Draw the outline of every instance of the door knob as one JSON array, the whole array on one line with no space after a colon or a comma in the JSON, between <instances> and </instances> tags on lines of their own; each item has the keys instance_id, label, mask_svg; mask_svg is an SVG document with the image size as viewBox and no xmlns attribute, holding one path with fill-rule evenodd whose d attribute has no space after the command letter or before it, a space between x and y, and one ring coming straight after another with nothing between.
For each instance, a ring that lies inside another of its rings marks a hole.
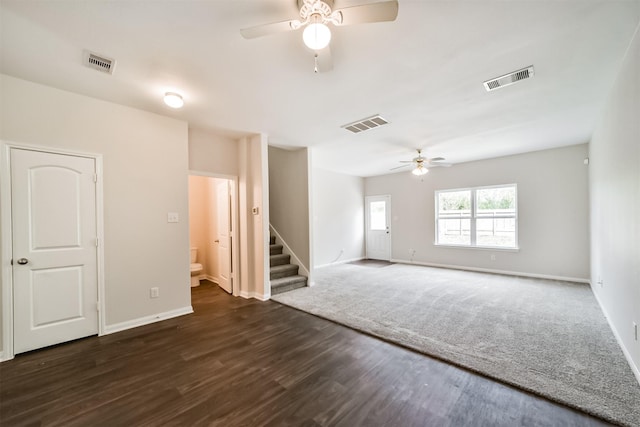
<instances>
[{"instance_id":1,"label":"door knob","mask_svg":"<svg viewBox=\"0 0 640 427\"><path fill-rule=\"evenodd\" d=\"M219 243L219 240L217 239L213 242L218 243Z\"/></svg>"},{"instance_id":2,"label":"door knob","mask_svg":"<svg viewBox=\"0 0 640 427\"><path fill-rule=\"evenodd\" d=\"M21 258L17 260L17 263L20 265L24 265L28 263L29 261L29 260L25 258Z\"/></svg>"}]
</instances>

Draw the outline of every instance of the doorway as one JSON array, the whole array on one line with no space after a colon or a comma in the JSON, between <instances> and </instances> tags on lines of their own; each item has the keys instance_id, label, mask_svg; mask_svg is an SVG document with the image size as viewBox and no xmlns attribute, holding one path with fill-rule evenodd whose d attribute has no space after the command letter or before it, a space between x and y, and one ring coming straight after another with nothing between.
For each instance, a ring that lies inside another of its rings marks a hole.
<instances>
[{"instance_id":1,"label":"doorway","mask_svg":"<svg viewBox=\"0 0 640 427\"><path fill-rule=\"evenodd\" d=\"M194 262L202 266L201 271L191 273L197 275L200 280L209 280L217 285L226 292L235 295L239 292L235 283L237 275L236 234L237 227L235 217L236 213L236 180L233 178L191 174L189 178L189 212L190 248L195 251L197 257Z\"/></svg>"},{"instance_id":2,"label":"doorway","mask_svg":"<svg viewBox=\"0 0 640 427\"><path fill-rule=\"evenodd\" d=\"M39 149L3 144L3 164L10 166L2 173L2 249L9 268L3 270L2 281L3 294L2 303L4 328L3 347L3 359L10 359L16 354L97 334L102 331L103 320L100 308L103 293L100 272L102 222L101 160L99 156Z\"/></svg>"},{"instance_id":3,"label":"doorway","mask_svg":"<svg viewBox=\"0 0 640 427\"><path fill-rule=\"evenodd\" d=\"M366 240L366 258L371 259L390 261L391 255L391 230L390 226L391 208L391 197L387 195L379 196L366 196L365 201L366 215L365 220L366 232L365 236Z\"/></svg>"}]
</instances>

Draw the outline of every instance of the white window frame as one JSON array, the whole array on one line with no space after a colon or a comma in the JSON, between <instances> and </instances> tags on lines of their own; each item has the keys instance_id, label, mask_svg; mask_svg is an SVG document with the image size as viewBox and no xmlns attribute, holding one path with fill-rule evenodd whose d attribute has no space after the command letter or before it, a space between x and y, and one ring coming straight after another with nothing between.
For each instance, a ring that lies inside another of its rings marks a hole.
<instances>
[{"instance_id":1,"label":"white window frame","mask_svg":"<svg viewBox=\"0 0 640 427\"><path fill-rule=\"evenodd\" d=\"M519 251L518 234L518 193L517 184L508 184L485 186L461 188L441 190L434 191L435 209L435 237L434 245L444 247L483 249L513 251ZM439 233L439 220L444 218L439 218L439 196L441 193L460 192L464 191L470 192L470 217L461 217L461 219L470 219L470 244L462 244L438 243ZM495 215L491 217L478 217L476 209L476 194L478 190L493 189L496 188L514 188L515 192L515 214ZM476 221L479 219L489 219L487 218L498 219L514 219L515 235L514 246L489 246L477 244L476 227Z\"/></svg>"}]
</instances>

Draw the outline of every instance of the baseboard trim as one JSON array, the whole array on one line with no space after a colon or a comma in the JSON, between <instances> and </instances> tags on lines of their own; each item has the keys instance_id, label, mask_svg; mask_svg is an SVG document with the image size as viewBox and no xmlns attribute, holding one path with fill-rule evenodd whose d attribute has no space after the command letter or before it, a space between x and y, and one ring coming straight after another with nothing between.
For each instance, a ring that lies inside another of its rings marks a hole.
<instances>
[{"instance_id":1,"label":"baseboard trim","mask_svg":"<svg viewBox=\"0 0 640 427\"><path fill-rule=\"evenodd\" d=\"M4 356L4 352L0 351L0 363L2 362L6 362L6 361L14 359L12 358L14 357L9 358L5 358Z\"/></svg>"},{"instance_id":2,"label":"baseboard trim","mask_svg":"<svg viewBox=\"0 0 640 427\"><path fill-rule=\"evenodd\" d=\"M362 257L358 257L358 258L347 259L345 260L337 261L330 263L324 264L317 266L313 268L318 269L325 268L331 266L342 264L359 261L366 259L367 258Z\"/></svg>"},{"instance_id":3,"label":"baseboard trim","mask_svg":"<svg viewBox=\"0 0 640 427\"><path fill-rule=\"evenodd\" d=\"M201 277L201 281L202 279L210 281L216 284L219 284L219 282L218 278L208 275L202 275Z\"/></svg>"},{"instance_id":4,"label":"baseboard trim","mask_svg":"<svg viewBox=\"0 0 640 427\"><path fill-rule=\"evenodd\" d=\"M257 299L261 301L266 301L270 299L270 294L262 294L255 292L241 291L239 295L241 297L248 299L253 298Z\"/></svg>"},{"instance_id":5,"label":"baseboard trim","mask_svg":"<svg viewBox=\"0 0 640 427\"><path fill-rule=\"evenodd\" d=\"M480 268L455 265L422 262L399 259L392 259L391 262L413 265L418 265L431 267L452 269L459 270L479 272L512 276L519 277L526 277L544 279L579 283L590 284L590 279L570 277L521 272L504 270Z\"/></svg>"},{"instance_id":6,"label":"baseboard trim","mask_svg":"<svg viewBox=\"0 0 640 427\"><path fill-rule=\"evenodd\" d=\"M625 346L620 334L619 334L602 302L597 293L593 289L592 284L590 287L593 294L611 329L635 377L640 385L640 367L635 364L631 356L631 354Z\"/></svg>"},{"instance_id":7,"label":"baseboard trim","mask_svg":"<svg viewBox=\"0 0 640 427\"><path fill-rule=\"evenodd\" d=\"M115 324L111 325L106 325L102 335L106 335L149 324L188 314L194 313L192 306L188 306L165 312L139 318Z\"/></svg>"}]
</instances>

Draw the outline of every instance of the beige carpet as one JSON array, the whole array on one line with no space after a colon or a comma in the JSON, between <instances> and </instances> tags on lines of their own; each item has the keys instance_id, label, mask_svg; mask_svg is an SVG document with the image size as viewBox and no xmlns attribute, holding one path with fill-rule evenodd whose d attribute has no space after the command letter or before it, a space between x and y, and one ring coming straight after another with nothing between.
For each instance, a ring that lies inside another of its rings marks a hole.
<instances>
[{"instance_id":1,"label":"beige carpet","mask_svg":"<svg viewBox=\"0 0 640 427\"><path fill-rule=\"evenodd\" d=\"M276 301L385 339L543 396L619 424L640 427L640 388L588 285L396 264L380 268L343 264L317 270L313 287L299 289L272 297Z\"/></svg>"}]
</instances>

